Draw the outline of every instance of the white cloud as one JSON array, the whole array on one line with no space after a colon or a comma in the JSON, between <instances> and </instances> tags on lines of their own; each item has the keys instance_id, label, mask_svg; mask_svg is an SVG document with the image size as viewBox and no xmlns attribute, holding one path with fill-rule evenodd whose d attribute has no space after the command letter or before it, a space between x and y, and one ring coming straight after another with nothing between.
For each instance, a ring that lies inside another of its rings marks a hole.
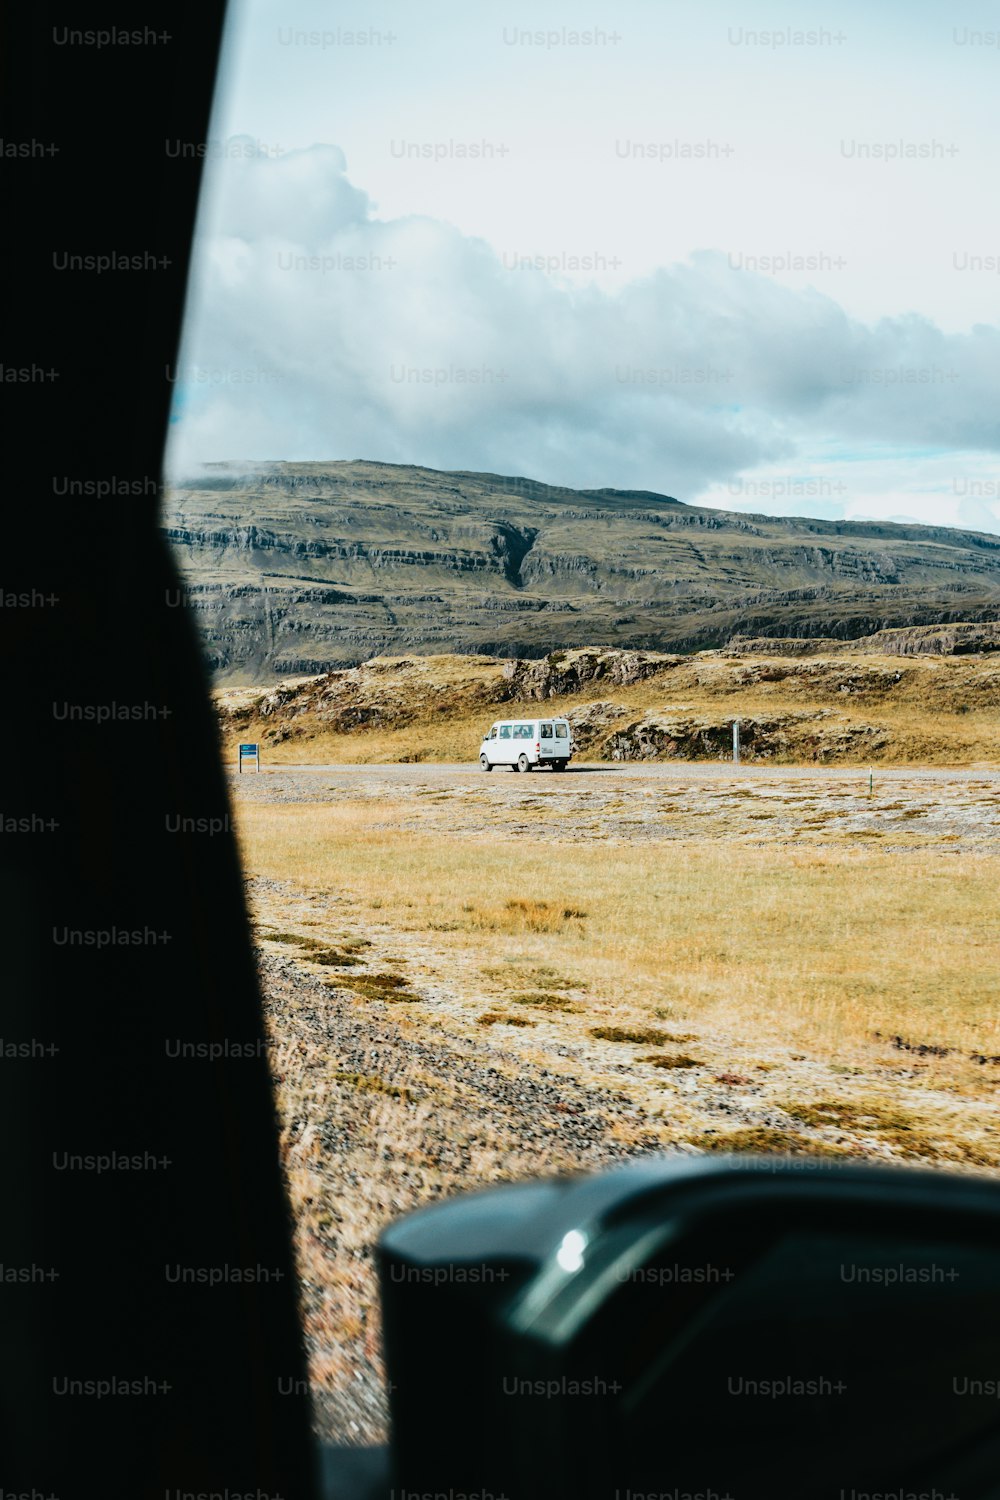
<instances>
[{"instance_id":1,"label":"white cloud","mask_svg":"<svg viewBox=\"0 0 1000 1500\"><path fill-rule=\"evenodd\" d=\"M167 471L175 477L210 459L370 458L521 474L581 486L653 488L688 499L755 472L790 474L878 449L879 494L891 493L904 511L911 492L928 509L927 483L943 482L939 520L958 521L959 465L987 463L1000 447L1000 330L991 326L947 334L916 313L864 325L819 291L794 289L754 272L733 270L723 252L709 250L612 291L532 270L510 269L489 245L437 219L413 216L382 221L365 193L351 183L341 151L325 145L273 156L225 152L212 167L178 384ZM1000 526L988 503L975 509L976 525ZM921 456L937 453L930 480ZM849 503L827 495L837 514Z\"/></svg>"},{"instance_id":2,"label":"white cloud","mask_svg":"<svg viewBox=\"0 0 1000 1500\"><path fill-rule=\"evenodd\" d=\"M903 459L897 449L874 445L851 457L819 445L806 456L799 456L794 464L769 464L709 487L691 498L696 504L728 510L792 516L804 515L852 520L900 521L928 525L943 525L988 532L1000 532L1000 484L996 461L989 454L958 450L914 454Z\"/></svg>"}]
</instances>

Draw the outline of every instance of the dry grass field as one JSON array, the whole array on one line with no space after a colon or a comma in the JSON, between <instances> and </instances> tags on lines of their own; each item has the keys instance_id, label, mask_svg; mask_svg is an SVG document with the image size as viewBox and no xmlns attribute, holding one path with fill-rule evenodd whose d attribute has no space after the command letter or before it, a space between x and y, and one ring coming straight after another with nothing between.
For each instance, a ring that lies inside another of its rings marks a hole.
<instances>
[{"instance_id":1,"label":"dry grass field","mask_svg":"<svg viewBox=\"0 0 1000 1500\"><path fill-rule=\"evenodd\" d=\"M894 792L884 794L868 828L837 827L863 799L861 789L823 796L795 786L794 808L787 788L704 796L704 808L690 792L682 811L676 788L656 789L645 807L628 808L621 788L611 808L598 808L588 780L571 815L653 824L654 837L609 839L597 823L565 839L568 795L513 792L524 831L510 838L500 803L471 792L417 790L415 804L400 796L242 808L241 825L249 868L331 896L337 907L402 934L428 934L454 967L480 961L496 970L484 991L525 988L516 978L521 964L575 980L591 997L587 1014L646 1023L664 1015L723 1028L741 1046L769 1037L829 1050L870 1040L875 1029L926 1043L1000 1053L1000 913L997 909L995 852L947 857L962 836L924 831L929 811ZM985 784L969 790L969 809L1000 833L1000 796ZM768 822L789 821L785 838L769 836ZM655 838L655 823L672 822L669 838ZM511 971L507 987L496 978L505 963Z\"/></svg>"},{"instance_id":2,"label":"dry grass field","mask_svg":"<svg viewBox=\"0 0 1000 1500\"><path fill-rule=\"evenodd\" d=\"M262 961L321 1425L328 1436L378 1435L378 1342L370 1247L379 1227L396 1213L467 1186L548 1170L601 1165L644 1150L811 1152L992 1172L1000 1169L1000 909L1000 775L879 771L872 794L859 771L770 772L624 767L525 777L414 764L385 767L276 769L234 779L237 820Z\"/></svg>"}]
</instances>

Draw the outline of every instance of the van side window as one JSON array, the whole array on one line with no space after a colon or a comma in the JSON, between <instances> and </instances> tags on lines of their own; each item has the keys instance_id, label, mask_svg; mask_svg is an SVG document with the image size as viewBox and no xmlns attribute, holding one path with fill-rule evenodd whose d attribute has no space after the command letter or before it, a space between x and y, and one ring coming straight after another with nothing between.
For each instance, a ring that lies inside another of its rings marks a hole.
<instances>
[{"instance_id":1,"label":"van side window","mask_svg":"<svg viewBox=\"0 0 1000 1500\"><path fill-rule=\"evenodd\" d=\"M499 739L511 739L511 725L501 725L499 732Z\"/></svg>"},{"instance_id":2,"label":"van side window","mask_svg":"<svg viewBox=\"0 0 1000 1500\"><path fill-rule=\"evenodd\" d=\"M529 724L520 724L515 727L515 737L521 739L531 739L533 736L533 726Z\"/></svg>"},{"instance_id":3,"label":"van side window","mask_svg":"<svg viewBox=\"0 0 1000 1500\"><path fill-rule=\"evenodd\" d=\"M495 724L491 729L489 737L491 740L497 738L498 730Z\"/></svg>"},{"instance_id":4,"label":"van side window","mask_svg":"<svg viewBox=\"0 0 1000 1500\"><path fill-rule=\"evenodd\" d=\"M540 738L553 738L553 725L550 723L542 723L540 727Z\"/></svg>"},{"instance_id":5,"label":"van side window","mask_svg":"<svg viewBox=\"0 0 1000 1500\"><path fill-rule=\"evenodd\" d=\"M555 726L555 737L562 739L568 738L568 726L563 723L557 723Z\"/></svg>"}]
</instances>

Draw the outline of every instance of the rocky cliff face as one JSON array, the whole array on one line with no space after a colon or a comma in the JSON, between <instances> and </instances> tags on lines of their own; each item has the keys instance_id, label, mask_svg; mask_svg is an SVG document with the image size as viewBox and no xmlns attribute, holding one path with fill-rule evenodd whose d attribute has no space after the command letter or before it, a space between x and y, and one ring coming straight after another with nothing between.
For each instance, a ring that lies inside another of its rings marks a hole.
<instances>
[{"instance_id":1,"label":"rocky cliff face","mask_svg":"<svg viewBox=\"0 0 1000 1500\"><path fill-rule=\"evenodd\" d=\"M957 623L882 630L848 643L830 638L818 639L734 636L725 649L728 655L741 656L757 653L782 656L825 655L846 651L901 656L940 655L948 656L977 655L1000 651L1000 623Z\"/></svg>"},{"instance_id":2,"label":"rocky cliff face","mask_svg":"<svg viewBox=\"0 0 1000 1500\"><path fill-rule=\"evenodd\" d=\"M347 462L212 467L207 478L168 493L162 525L183 570L208 662L221 680L251 683L351 666L381 654L478 653L529 660L598 641L633 652L682 653L723 646L734 636L814 638L825 646L882 631L916 642L922 627L960 627L968 641L995 639L1000 609L1000 538L939 528L746 516L699 509L647 492L576 491L518 478ZM535 685L545 697L544 670Z\"/></svg>"}]
</instances>

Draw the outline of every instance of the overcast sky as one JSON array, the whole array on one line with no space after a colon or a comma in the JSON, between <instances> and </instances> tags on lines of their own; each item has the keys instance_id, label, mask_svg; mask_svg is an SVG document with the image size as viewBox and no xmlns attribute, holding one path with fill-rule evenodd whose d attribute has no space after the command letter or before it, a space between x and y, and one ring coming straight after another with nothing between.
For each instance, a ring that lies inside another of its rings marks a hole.
<instances>
[{"instance_id":1,"label":"overcast sky","mask_svg":"<svg viewBox=\"0 0 1000 1500\"><path fill-rule=\"evenodd\" d=\"M897 0L881 5L617 0L613 7L567 0L348 0L233 0L211 139L184 346L176 366L168 475L178 478L209 460L366 458L518 474L576 486L654 489L694 503L786 514L915 519L1000 532L1000 242L996 219L1000 14L992 4Z\"/></svg>"}]
</instances>

